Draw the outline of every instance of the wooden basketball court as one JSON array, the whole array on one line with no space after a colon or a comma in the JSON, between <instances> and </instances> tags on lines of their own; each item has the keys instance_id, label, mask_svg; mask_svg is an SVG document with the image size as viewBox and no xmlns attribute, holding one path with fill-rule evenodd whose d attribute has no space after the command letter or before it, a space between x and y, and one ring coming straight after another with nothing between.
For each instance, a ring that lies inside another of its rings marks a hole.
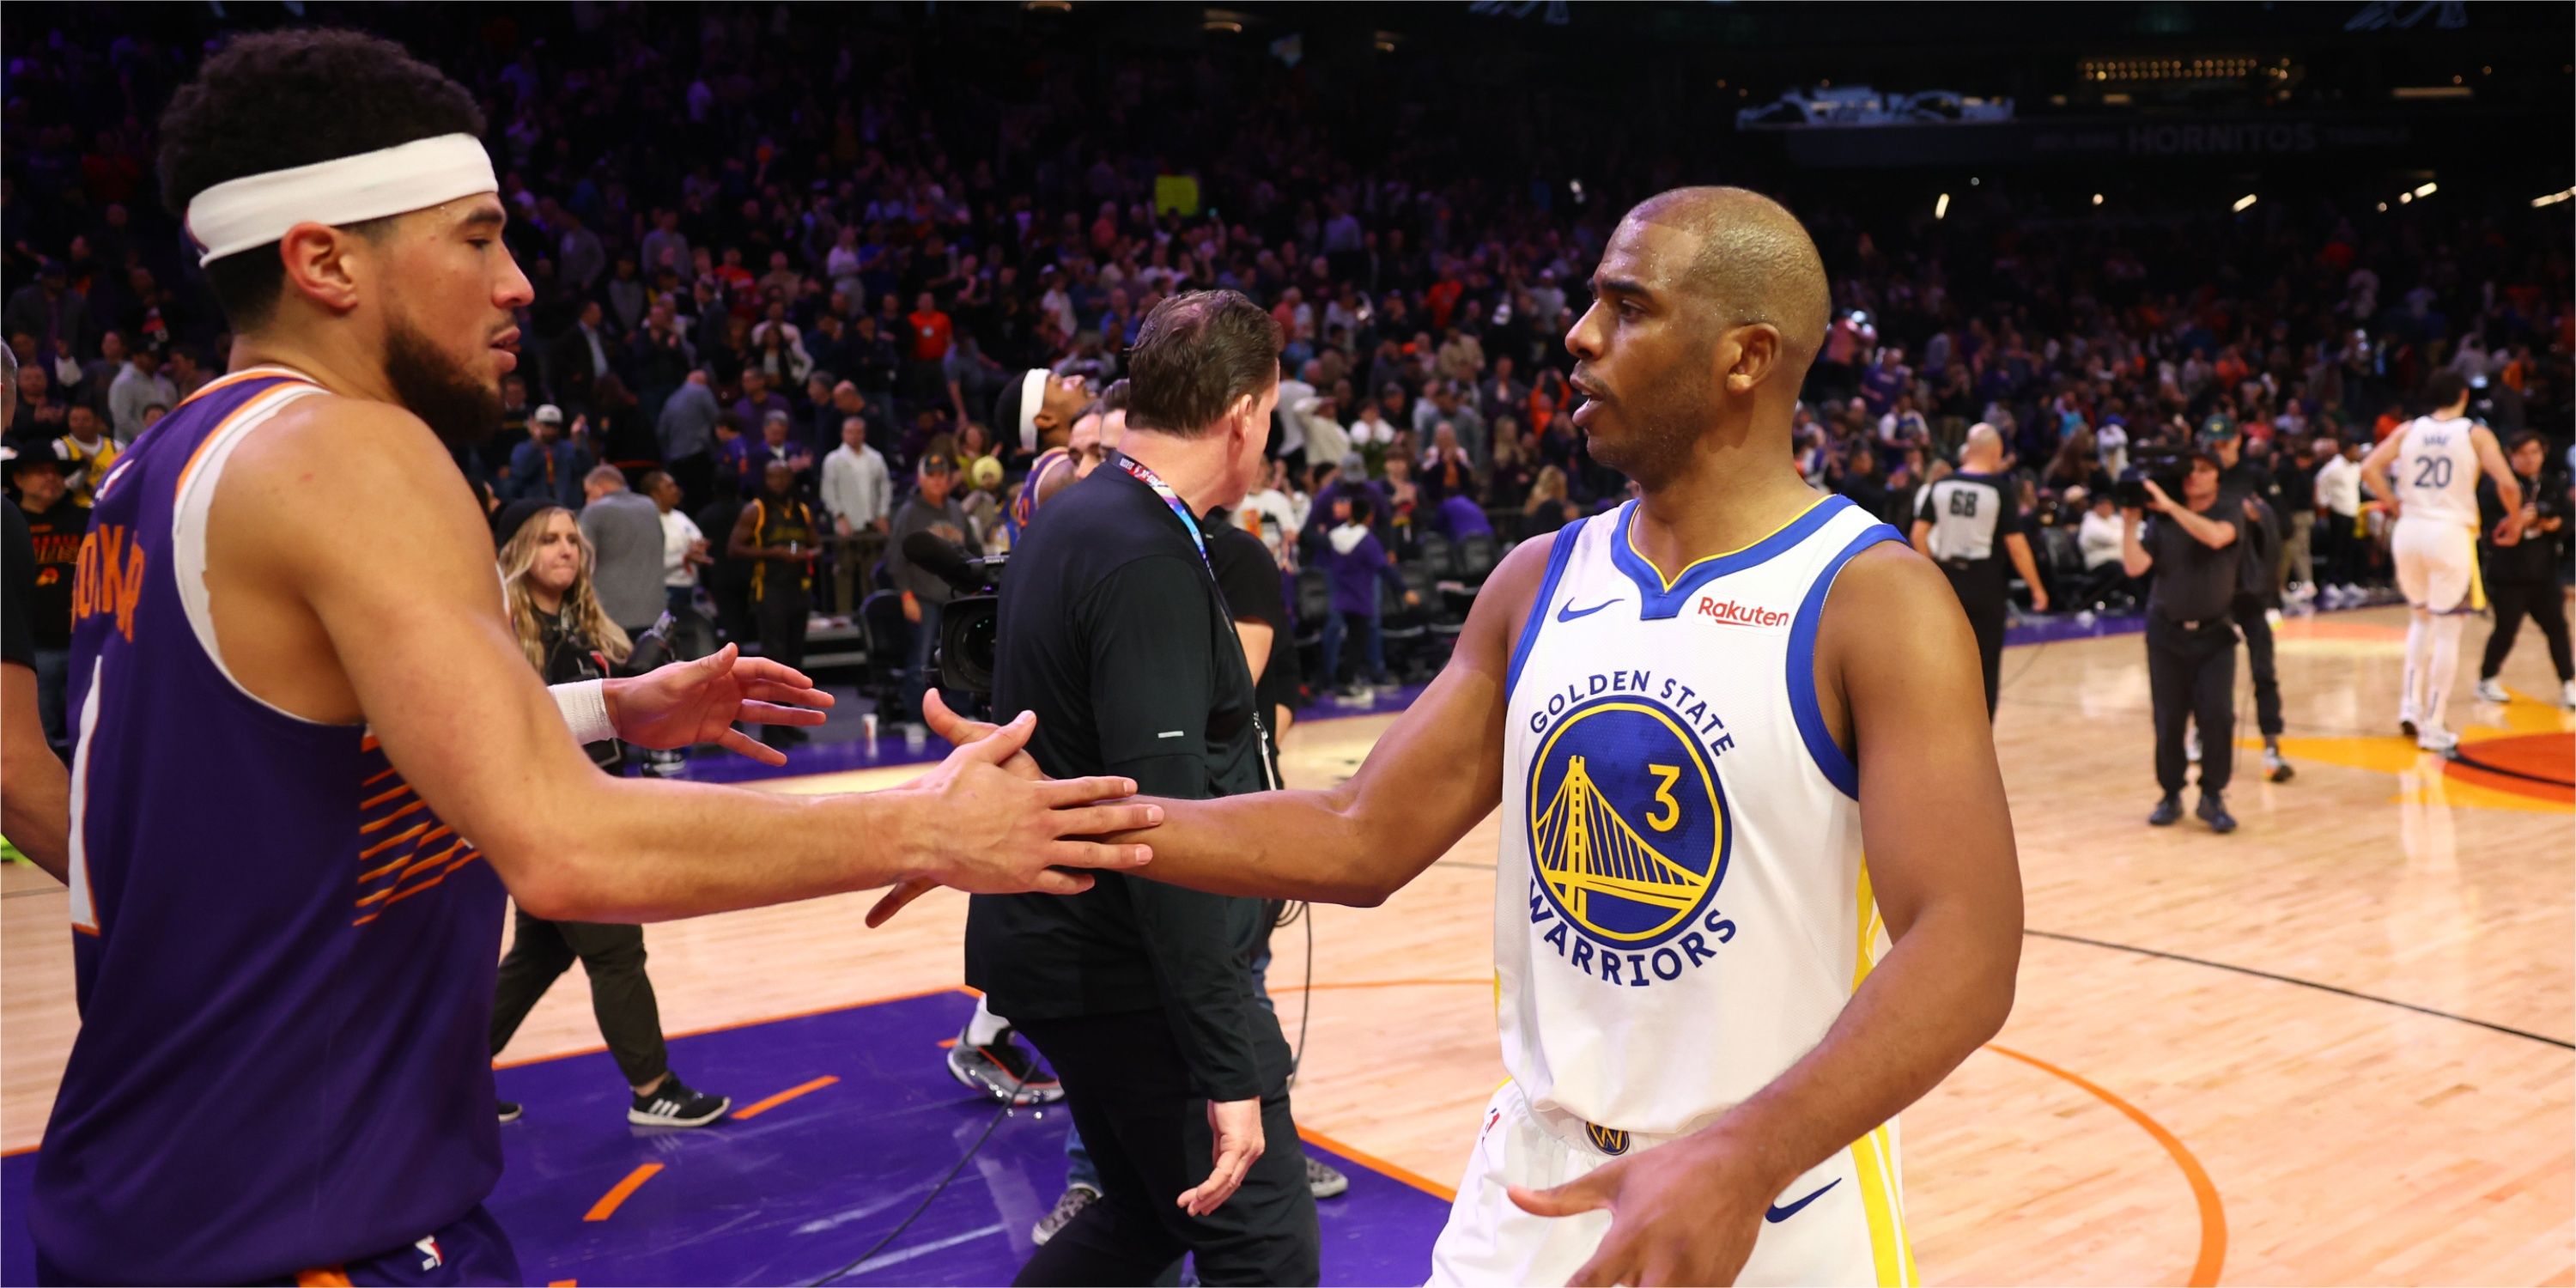
<instances>
[{"instance_id":1,"label":"wooden basketball court","mask_svg":"<svg viewBox=\"0 0 2576 1288\"><path fill-rule=\"evenodd\" d=\"M2576 1283L2576 882L2568 782L2576 719L2543 701L2557 692L2536 635L2523 641L2504 677L2519 699L2505 708L2466 700L2483 624L2472 627L2451 717L2483 771L2420 756L2392 727L2404 613L2383 608L2290 624L2279 645L2296 780L2272 786L2247 751L2230 798L2243 830L2220 838L2191 820L2158 832L2141 821L2154 800L2142 642L2136 634L2010 649L1998 736L2020 838L2030 926L2015 1013L2003 1034L1904 1119L1908 1223L1925 1280L1945 1284ZM1311 970L1302 928L1281 932L1270 981L1293 1041L1304 995L1310 1026L1297 1116L1325 1139L1439 1190L1463 1168L1483 1102L1500 1078L1488 956L1496 824L1490 819L1438 866L1378 910L1318 909ZM648 941L663 1018L674 1034L957 984L965 898L942 892L877 933L861 927L869 895L655 927ZM0 1003L0 1148L35 1146L76 1024L62 894L42 874L11 867L5 883L5 1001ZM1313 721L1288 735L1290 778L1314 786L1351 771L1391 717ZM599 1045L577 973L541 1004L509 1053L515 1059ZM898 781L891 770L775 782L782 791L846 790Z\"/></svg>"}]
</instances>

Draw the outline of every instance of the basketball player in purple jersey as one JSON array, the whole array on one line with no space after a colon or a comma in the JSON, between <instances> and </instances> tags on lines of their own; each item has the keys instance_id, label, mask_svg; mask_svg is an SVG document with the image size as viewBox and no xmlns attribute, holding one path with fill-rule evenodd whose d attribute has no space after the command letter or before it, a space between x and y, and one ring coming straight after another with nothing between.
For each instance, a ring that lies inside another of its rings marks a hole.
<instances>
[{"instance_id":1,"label":"basketball player in purple jersey","mask_svg":"<svg viewBox=\"0 0 2576 1288\"><path fill-rule=\"evenodd\" d=\"M907 787L866 796L797 797L598 774L575 740L621 735L654 747L707 738L811 692L785 667L732 670L729 657L656 681L549 697L526 664L504 614L491 537L447 446L491 431L529 284L498 238L506 218L471 97L395 45L355 33L292 31L244 37L211 58L163 118L162 191L186 223L236 338L230 370L142 435L103 483L76 575L69 894L82 1019L36 1168L29 1218L44 1279L55 1282L519 1282L509 1243L481 1206L501 1167L487 1039L504 892L543 918L624 923L696 915L929 877L970 891L1078 891L1089 868L1138 866L1145 848L1070 842L1158 818L1151 806L1092 804L1134 790L1125 779L1049 784L997 768L1027 731L957 755Z\"/></svg>"}]
</instances>

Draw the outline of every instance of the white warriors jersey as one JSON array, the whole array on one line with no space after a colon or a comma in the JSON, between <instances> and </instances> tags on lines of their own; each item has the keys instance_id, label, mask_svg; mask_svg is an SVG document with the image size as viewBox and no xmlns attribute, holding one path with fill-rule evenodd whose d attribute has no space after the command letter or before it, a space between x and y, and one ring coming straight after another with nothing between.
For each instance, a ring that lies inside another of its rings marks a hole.
<instances>
[{"instance_id":1,"label":"white warriors jersey","mask_svg":"<svg viewBox=\"0 0 2576 1288\"><path fill-rule=\"evenodd\" d=\"M2476 490L2481 467L2473 442L2474 423L2467 419L2441 419L2428 416L2411 421L2401 432L2404 436L2396 460L2395 488L2403 518L2418 518L2456 525L2474 531L2480 526Z\"/></svg>"},{"instance_id":2,"label":"white warriors jersey","mask_svg":"<svg viewBox=\"0 0 2576 1288\"><path fill-rule=\"evenodd\" d=\"M1812 658L1830 583L1853 555L1899 534L1841 496L1828 496L1752 547L1695 563L1669 584L1636 550L1628 530L1637 502L1562 530L1510 667L1495 937L1503 1060L1535 1111L1559 1110L1615 1133L1658 1135L1696 1130L1762 1087L1820 1042L1886 942L1863 864L1856 768L1832 740L1817 704Z\"/></svg>"}]
</instances>

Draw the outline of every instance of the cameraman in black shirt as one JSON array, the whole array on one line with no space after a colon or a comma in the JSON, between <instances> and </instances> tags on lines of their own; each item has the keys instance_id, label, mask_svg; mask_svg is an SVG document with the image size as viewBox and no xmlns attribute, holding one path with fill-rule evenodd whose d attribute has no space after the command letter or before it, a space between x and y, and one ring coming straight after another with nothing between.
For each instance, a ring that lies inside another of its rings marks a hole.
<instances>
[{"instance_id":1,"label":"cameraman in black shirt","mask_svg":"<svg viewBox=\"0 0 2576 1288\"><path fill-rule=\"evenodd\" d=\"M1070 899L974 898L967 932L967 978L1048 1058L1102 1179L1102 1195L1049 1240L1020 1271L1019 1283L1145 1283L1190 1251L1202 1282L1312 1284L1320 1276L1317 1220L1285 1087L1290 1053L1274 1018L1256 1004L1233 901L1168 885L1111 878ZM1150 794L1202 799L1262 790L1271 780L1258 701L1235 625L1214 578L1196 515L1239 502L1260 472L1277 386L1282 334L1269 315L1237 292L1183 293L1156 307L1130 357L1132 398L1123 450L1047 502L1046 521L1029 526L1000 588L994 704L997 720L1031 709L1040 717L1027 751L1055 777L1115 769Z\"/></svg>"},{"instance_id":2,"label":"cameraman in black shirt","mask_svg":"<svg viewBox=\"0 0 2576 1288\"><path fill-rule=\"evenodd\" d=\"M2156 518L2142 533L2140 509L2123 510L2123 560L2129 577L2157 571L2149 595L2146 632L2155 736L2155 769L2163 797L2147 821L2165 827L2179 820L2187 767L2184 727L2195 724L2204 742L2198 815L2220 834L2233 831L2237 823L2225 810L2222 794L2232 775L2235 633L2230 610L2241 579L2241 554L2231 548L2240 539L2241 510L2219 491L2220 465L2206 449L2193 453L2179 503L2151 479L2143 484Z\"/></svg>"}]
</instances>

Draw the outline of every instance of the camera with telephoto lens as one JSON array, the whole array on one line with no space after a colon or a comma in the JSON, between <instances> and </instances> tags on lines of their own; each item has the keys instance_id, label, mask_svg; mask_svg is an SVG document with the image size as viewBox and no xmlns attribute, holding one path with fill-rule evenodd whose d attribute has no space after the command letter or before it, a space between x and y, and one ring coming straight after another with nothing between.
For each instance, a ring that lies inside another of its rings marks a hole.
<instances>
[{"instance_id":1,"label":"camera with telephoto lens","mask_svg":"<svg viewBox=\"0 0 2576 1288\"><path fill-rule=\"evenodd\" d=\"M1007 555L970 557L959 547L928 531L907 533L900 545L901 554L915 567L945 581L957 594L944 606L934 660L940 690L986 696L992 692L996 652L997 592Z\"/></svg>"},{"instance_id":2,"label":"camera with telephoto lens","mask_svg":"<svg viewBox=\"0 0 2576 1288\"><path fill-rule=\"evenodd\" d=\"M2150 444L2133 447L2130 462L2113 485L2114 503L2124 509L2146 509L2151 504L2146 484L2150 479L2170 497L2180 498L2190 466L2191 454L2184 448L2168 444Z\"/></svg>"},{"instance_id":3,"label":"camera with telephoto lens","mask_svg":"<svg viewBox=\"0 0 2576 1288\"><path fill-rule=\"evenodd\" d=\"M998 586L1007 555L996 555L963 561L979 573L983 582L974 593L959 595L944 606L934 662L942 691L989 696L993 689L997 642Z\"/></svg>"}]
</instances>

